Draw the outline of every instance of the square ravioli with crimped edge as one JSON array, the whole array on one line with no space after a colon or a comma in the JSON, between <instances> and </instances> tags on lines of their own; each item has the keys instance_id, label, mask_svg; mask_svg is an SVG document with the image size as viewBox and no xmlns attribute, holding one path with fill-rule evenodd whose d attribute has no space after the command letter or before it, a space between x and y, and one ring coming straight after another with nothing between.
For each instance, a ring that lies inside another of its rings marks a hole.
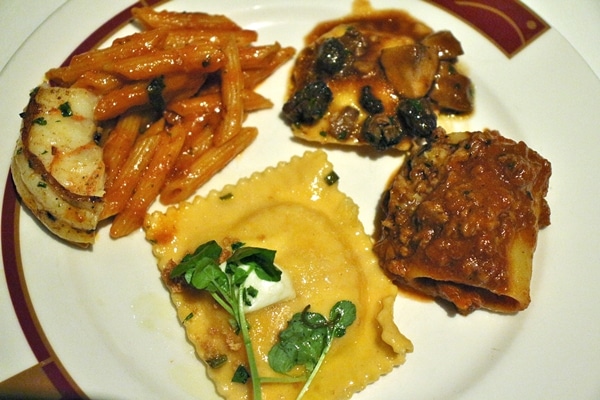
<instances>
[{"instance_id":1,"label":"square ravioli with crimped edge","mask_svg":"<svg viewBox=\"0 0 600 400\"><path fill-rule=\"evenodd\" d=\"M247 314L252 341L261 377L274 375L267 362L267 354L293 315L310 305L311 311L327 313L338 300L350 300L357 306L357 319L344 336L335 340L304 399L346 399L405 361L406 354L413 349L412 343L398 330L393 318L393 305L398 290L383 273L372 251L372 243L358 218L358 206L327 179L334 170L324 151L313 151L253 175L223 189L167 209L164 213L157 211L147 216L144 227L173 303L199 358L205 362L217 356L226 356L227 362L218 368L207 367L207 372L220 395L228 399L247 399L252 397L250 385L230 382L238 365L247 363L242 338L232 330L228 314L216 305L210 295L173 284L169 277L170 268L199 245L213 239L220 243L240 241L248 245L276 250L276 264L290 276L296 294L293 299L276 303ZM294 399L304 383L271 383L262 385L263 399Z\"/></svg>"}]
</instances>

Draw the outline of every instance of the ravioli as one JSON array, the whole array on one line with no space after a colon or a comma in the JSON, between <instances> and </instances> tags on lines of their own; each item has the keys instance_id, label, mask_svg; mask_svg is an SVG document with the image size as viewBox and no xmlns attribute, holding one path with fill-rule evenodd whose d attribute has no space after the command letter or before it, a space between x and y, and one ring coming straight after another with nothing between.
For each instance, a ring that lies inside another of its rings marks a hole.
<instances>
[{"instance_id":1,"label":"ravioli","mask_svg":"<svg viewBox=\"0 0 600 400\"><path fill-rule=\"evenodd\" d=\"M228 314L218 307L209 295L181 288L171 283L165 271L201 244L213 239L221 243L241 241L247 245L277 250L275 263L291 277L296 294L295 298L268 306L247 315L253 344L261 376L275 376L267 361L268 353L293 315L309 304L312 312L327 313L338 300L350 300L357 306L357 319L342 338L336 339L304 399L346 399L405 361L406 354L414 349L412 344L398 329L393 320L393 306L398 288L383 274L372 251L372 243L359 220L357 205L326 178L334 171L324 151L317 150L292 159L209 194L147 216L144 227L173 303L199 358L206 363L208 376L212 379L219 394L228 399L251 399L250 384L231 383L231 378L237 366L246 363L246 356L241 338L231 328ZM295 399L303 384L262 384L263 399ZM228 361L218 368L210 368L209 361L225 354Z\"/></svg>"},{"instance_id":2,"label":"ravioli","mask_svg":"<svg viewBox=\"0 0 600 400\"><path fill-rule=\"evenodd\" d=\"M307 141L348 146L371 146L379 150L395 148L405 152L424 139L428 139L437 125L437 114L470 114L473 109L473 86L470 79L459 71L458 59L463 53L462 46L449 30L435 31L406 12L398 10L375 10L366 2L357 1L352 13L345 17L320 23L305 37L305 46L297 56L290 78L287 100L282 109L282 114L291 127L294 136Z\"/></svg>"}]
</instances>

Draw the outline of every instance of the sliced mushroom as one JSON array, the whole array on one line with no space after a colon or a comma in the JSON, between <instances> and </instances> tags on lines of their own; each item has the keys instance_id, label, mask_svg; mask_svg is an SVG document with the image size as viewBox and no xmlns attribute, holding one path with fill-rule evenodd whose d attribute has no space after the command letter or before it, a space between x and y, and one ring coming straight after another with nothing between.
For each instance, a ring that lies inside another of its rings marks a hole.
<instances>
[{"instance_id":1,"label":"sliced mushroom","mask_svg":"<svg viewBox=\"0 0 600 400\"><path fill-rule=\"evenodd\" d=\"M473 111L473 88L470 79L464 75L458 72L453 64L443 60L440 64L438 75L429 96L437 105L441 110L459 113L469 113Z\"/></svg>"},{"instance_id":2,"label":"sliced mushroom","mask_svg":"<svg viewBox=\"0 0 600 400\"><path fill-rule=\"evenodd\" d=\"M434 81L439 64L439 60L435 50L419 43L382 49L380 61L387 78L397 92L403 97L415 99L423 97L426 95Z\"/></svg>"},{"instance_id":3,"label":"sliced mushroom","mask_svg":"<svg viewBox=\"0 0 600 400\"><path fill-rule=\"evenodd\" d=\"M456 58L464 53L461 44L453 35L450 31L438 31L427 36L420 42L424 45L434 49L440 60L455 60Z\"/></svg>"},{"instance_id":4,"label":"sliced mushroom","mask_svg":"<svg viewBox=\"0 0 600 400\"><path fill-rule=\"evenodd\" d=\"M330 130L329 134L342 141L353 135L356 135L359 128L357 122L360 112L355 108L351 106L347 106L342 109L340 113L331 119L330 126Z\"/></svg>"}]
</instances>

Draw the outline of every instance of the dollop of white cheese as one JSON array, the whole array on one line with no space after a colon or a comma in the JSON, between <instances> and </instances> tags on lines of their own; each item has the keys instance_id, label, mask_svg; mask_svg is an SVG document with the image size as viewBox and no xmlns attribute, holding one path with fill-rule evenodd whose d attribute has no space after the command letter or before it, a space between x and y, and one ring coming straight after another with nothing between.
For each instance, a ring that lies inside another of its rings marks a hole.
<instances>
[{"instance_id":1,"label":"dollop of white cheese","mask_svg":"<svg viewBox=\"0 0 600 400\"><path fill-rule=\"evenodd\" d=\"M257 275L255 271L250 272L244 283L244 287L248 288L252 287L256 289L257 293L256 297L249 297L251 305L244 305L244 312L248 313L259 310L273 304L295 298L296 294L292 281L289 275L285 270L276 265L282 272L281 279L276 282L263 280ZM247 265L241 265L237 268L242 268L247 271L250 267ZM225 270L226 261L220 265L221 270Z\"/></svg>"}]
</instances>

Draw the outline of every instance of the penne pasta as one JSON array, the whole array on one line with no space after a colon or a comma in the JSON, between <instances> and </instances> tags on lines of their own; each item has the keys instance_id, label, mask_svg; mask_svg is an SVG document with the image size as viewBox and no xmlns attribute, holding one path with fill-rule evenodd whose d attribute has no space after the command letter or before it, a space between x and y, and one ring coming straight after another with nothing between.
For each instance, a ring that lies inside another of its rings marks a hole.
<instances>
[{"instance_id":1,"label":"penne pasta","mask_svg":"<svg viewBox=\"0 0 600 400\"><path fill-rule=\"evenodd\" d=\"M216 114L220 113L222 105L221 97L220 93L210 93L171 102L167 107L170 110L183 117L198 116L209 114Z\"/></svg>"},{"instance_id":2,"label":"penne pasta","mask_svg":"<svg viewBox=\"0 0 600 400\"><path fill-rule=\"evenodd\" d=\"M234 158L250 145L258 133L256 128L246 127L240 130L239 134L235 136L228 141L221 145L212 147L198 157L190 168L195 172L166 182L160 195L160 201L164 204L173 204L184 200L191 196L196 190L210 179L214 175L221 170Z\"/></svg>"},{"instance_id":3,"label":"penne pasta","mask_svg":"<svg viewBox=\"0 0 600 400\"><path fill-rule=\"evenodd\" d=\"M163 77L164 88L162 95L165 102L169 102L192 97L197 93L206 81L207 77L207 74L201 73L192 74L186 73L178 74L167 75Z\"/></svg>"},{"instance_id":4,"label":"penne pasta","mask_svg":"<svg viewBox=\"0 0 600 400\"><path fill-rule=\"evenodd\" d=\"M114 40L107 47L95 49L73 56L67 65L46 71L46 78L52 85L86 89L99 97L94 110L94 121L98 123L98 145L102 146L105 175L104 207L100 219L112 218L110 235L115 238L125 236L140 227L148 208L157 198L167 205L187 198L252 143L257 134L256 128L242 126L249 112L273 107L273 103L255 91L256 86L294 56L295 50L290 47L282 47L279 43L256 45L258 34L255 30L244 29L225 16L196 12L157 11L149 7L132 8L132 16L140 31Z\"/></svg>"},{"instance_id":5,"label":"penne pasta","mask_svg":"<svg viewBox=\"0 0 600 400\"><path fill-rule=\"evenodd\" d=\"M104 94L100 99L96 107L94 115L96 120L103 121L117 117L133 107L145 105L151 103L149 96L150 86L152 81L144 80L129 84L123 86ZM162 89L160 96L160 102L166 102L183 98L187 98L196 93L204 82L207 77L203 74L175 74L159 78Z\"/></svg>"},{"instance_id":6,"label":"penne pasta","mask_svg":"<svg viewBox=\"0 0 600 400\"><path fill-rule=\"evenodd\" d=\"M126 85L110 92L101 97L95 109L94 118L99 121L103 121L111 119L123 114L132 107L144 105L144 104L148 103L148 86L149 82L138 82Z\"/></svg>"},{"instance_id":7,"label":"penne pasta","mask_svg":"<svg viewBox=\"0 0 600 400\"><path fill-rule=\"evenodd\" d=\"M143 117L139 114L126 114L120 118L115 127L111 132L104 145L103 152L103 160L105 165L106 177L105 187L110 187L112 181L125 161L133 146L142 126Z\"/></svg>"},{"instance_id":8,"label":"penne pasta","mask_svg":"<svg viewBox=\"0 0 600 400\"><path fill-rule=\"evenodd\" d=\"M161 48L166 32L162 31L150 31L152 32L138 33L128 36L129 40L122 39L122 42L117 42L113 46L103 49L92 50L73 57L69 65L64 67L50 69L46 74L47 80L66 86L71 85L83 74L88 71L101 71L104 65L117 61L141 56L151 52L155 49Z\"/></svg>"},{"instance_id":9,"label":"penne pasta","mask_svg":"<svg viewBox=\"0 0 600 400\"><path fill-rule=\"evenodd\" d=\"M222 40L223 31L217 31L201 29L179 29L177 30L169 31L165 39L164 48L180 48L188 45L205 43L220 44ZM258 35L256 31L250 30L233 30L228 32L226 34L234 37L238 46L249 46L258 39Z\"/></svg>"},{"instance_id":10,"label":"penne pasta","mask_svg":"<svg viewBox=\"0 0 600 400\"><path fill-rule=\"evenodd\" d=\"M262 68L248 68L243 71L245 88L253 89L274 73L278 68L293 57L295 53L295 49L290 47L284 47L277 51Z\"/></svg>"},{"instance_id":11,"label":"penne pasta","mask_svg":"<svg viewBox=\"0 0 600 400\"><path fill-rule=\"evenodd\" d=\"M214 72L223 66L224 62L222 52L214 46L210 45L192 45L177 49L172 49L162 50L109 63L104 65L102 69L107 72L114 73L131 80L143 80L168 74L191 72Z\"/></svg>"},{"instance_id":12,"label":"penne pasta","mask_svg":"<svg viewBox=\"0 0 600 400\"><path fill-rule=\"evenodd\" d=\"M233 38L229 37L223 48L225 59L225 63L221 71L221 89L223 106L224 110L222 120L214 139L215 145L218 146L226 142L237 134L241 128L244 116L243 105L241 99L241 95L244 87L238 48Z\"/></svg>"},{"instance_id":13,"label":"penne pasta","mask_svg":"<svg viewBox=\"0 0 600 400\"><path fill-rule=\"evenodd\" d=\"M204 121L194 120L190 123L181 124L187 126L187 135L181 153L175 163L170 174L169 179L177 179L184 175L192 173L194 161L202 154L213 146L214 129L211 123Z\"/></svg>"},{"instance_id":14,"label":"penne pasta","mask_svg":"<svg viewBox=\"0 0 600 400\"><path fill-rule=\"evenodd\" d=\"M129 156L113 180L110 186L106 187L106 192L104 196L105 205L100 218L103 219L113 216L123 210L141 178L141 174L149 163L156 150L160 135L154 131L164 129L164 120L159 120L142 135L139 135L135 143Z\"/></svg>"},{"instance_id":15,"label":"penne pasta","mask_svg":"<svg viewBox=\"0 0 600 400\"><path fill-rule=\"evenodd\" d=\"M239 49L239 57L241 66L243 70L262 68L268 66L272 58L274 58L281 49L281 45L277 43L271 45L267 45L250 47L243 47Z\"/></svg>"},{"instance_id":16,"label":"penne pasta","mask_svg":"<svg viewBox=\"0 0 600 400\"><path fill-rule=\"evenodd\" d=\"M123 85L123 81L112 74L96 70L89 70L80 75L80 77L70 86L73 87L84 88L96 94L105 94L116 89L117 89Z\"/></svg>"},{"instance_id":17,"label":"penne pasta","mask_svg":"<svg viewBox=\"0 0 600 400\"><path fill-rule=\"evenodd\" d=\"M116 238L125 236L137 229L141 227L147 210L159 194L163 184L172 167L179 155L186 137L185 127L181 125L175 125L171 129L162 131L159 135L159 138L156 149L148 165L144 170L136 186L133 194L122 211L116 215L111 226L110 233L111 237Z\"/></svg>"},{"instance_id":18,"label":"penne pasta","mask_svg":"<svg viewBox=\"0 0 600 400\"><path fill-rule=\"evenodd\" d=\"M183 117L196 117L212 113L219 114L223 105L219 92L207 94L183 99L179 101L175 101L170 103L167 108L172 111ZM255 91L244 89L241 96L242 106L245 113L271 108L273 104L271 101Z\"/></svg>"},{"instance_id":19,"label":"penne pasta","mask_svg":"<svg viewBox=\"0 0 600 400\"><path fill-rule=\"evenodd\" d=\"M217 30L237 30L241 29L238 25L228 18L221 15L212 15L200 12L187 12L183 13L167 11L156 11L149 7L132 8L132 13L135 19L146 29L159 28L200 28Z\"/></svg>"},{"instance_id":20,"label":"penne pasta","mask_svg":"<svg viewBox=\"0 0 600 400\"><path fill-rule=\"evenodd\" d=\"M244 90L242 96L243 106L245 112L250 112L255 111L272 108L273 104L271 100L256 92L251 90Z\"/></svg>"}]
</instances>

